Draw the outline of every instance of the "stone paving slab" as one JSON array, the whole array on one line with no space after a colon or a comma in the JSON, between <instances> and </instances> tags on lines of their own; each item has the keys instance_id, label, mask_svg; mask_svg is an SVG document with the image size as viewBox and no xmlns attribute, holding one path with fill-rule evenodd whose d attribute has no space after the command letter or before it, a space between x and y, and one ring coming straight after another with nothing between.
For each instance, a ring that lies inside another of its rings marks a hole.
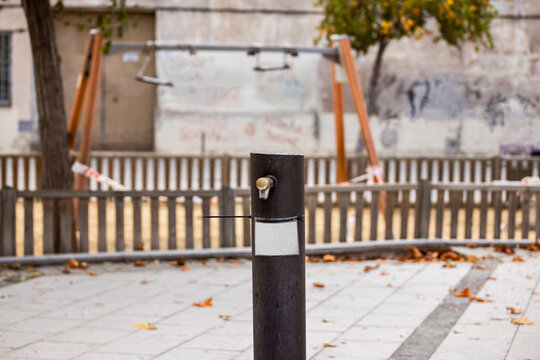
<instances>
[{"instance_id":1,"label":"stone paving slab","mask_svg":"<svg viewBox=\"0 0 540 360\"><path fill-rule=\"evenodd\" d=\"M0 358L5 359L148 359L252 359L251 263L203 262L193 261L188 264L191 270L183 271L166 263L151 263L144 267L135 267L131 264L106 264L89 266L98 275L89 277L84 270L72 270L72 274L62 274L61 267L42 267L38 269L44 276L0 288ZM307 351L309 359L388 359L440 304L471 269L471 263L457 263L455 268L444 268L441 263L401 263L386 259L376 270L364 272L365 265L375 265L374 261L335 263L306 263L307 329ZM477 295L493 301L483 303L471 302L433 355L432 359L539 359L540 319L540 259L522 251L523 262L512 262L512 256L497 256L498 267ZM528 326L513 325L506 306L517 306L535 324ZM137 330L132 325L147 322L154 323L156 330ZM213 299L213 307L194 307L191 303L203 301L209 297ZM313 287L314 282L324 283L324 288ZM471 252L486 250L466 249Z\"/></svg>"}]
</instances>

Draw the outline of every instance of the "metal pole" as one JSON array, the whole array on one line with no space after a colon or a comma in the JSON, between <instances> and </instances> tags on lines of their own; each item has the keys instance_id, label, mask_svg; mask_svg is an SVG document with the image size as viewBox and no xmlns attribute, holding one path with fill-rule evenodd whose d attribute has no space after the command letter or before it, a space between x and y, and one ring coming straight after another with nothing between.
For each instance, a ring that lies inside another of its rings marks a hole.
<instances>
[{"instance_id":1,"label":"metal pole","mask_svg":"<svg viewBox=\"0 0 540 360\"><path fill-rule=\"evenodd\" d=\"M251 167L251 204L253 244L252 249L254 353L254 360L272 360L281 359L306 360L305 291L305 236L304 213L304 155L264 153L252 153L250 157Z\"/></svg>"}]
</instances>

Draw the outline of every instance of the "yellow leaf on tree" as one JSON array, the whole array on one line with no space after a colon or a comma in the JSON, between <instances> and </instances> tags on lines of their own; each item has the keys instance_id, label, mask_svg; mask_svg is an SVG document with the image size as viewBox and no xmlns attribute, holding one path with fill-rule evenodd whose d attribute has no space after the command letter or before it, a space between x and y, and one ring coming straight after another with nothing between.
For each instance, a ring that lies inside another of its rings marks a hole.
<instances>
[{"instance_id":1,"label":"yellow leaf on tree","mask_svg":"<svg viewBox=\"0 0 540 360\"><path fill-rule=\"evenodd\" d=\"M157 328L151 323L135 323L133 326L134 328L144 330L154 330Z\"/></svg>"}]
</instances>

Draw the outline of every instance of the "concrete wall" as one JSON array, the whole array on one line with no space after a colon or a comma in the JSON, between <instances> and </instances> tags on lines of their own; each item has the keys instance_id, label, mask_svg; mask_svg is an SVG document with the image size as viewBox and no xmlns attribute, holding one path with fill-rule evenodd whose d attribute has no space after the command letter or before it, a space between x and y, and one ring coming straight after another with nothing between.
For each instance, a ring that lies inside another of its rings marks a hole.
<instances>
[{"instance_id":1,"label":"concrete wall","mask_svg":"<svg viewBox=\"0 0 540 360\"><path fill-rule=\"evenodd\" d=\"M497 1L501 16L492 23L496 50L478 49L468 44L461 52L442 43L433 44L429 38L420 41L405 39L391 44L386 54L382 73L379 118L372 117L371 124L378 152L385 155L414 154L488 154L525 153L540 146L540 93L536 85L540 79L538 72L540 21L533 16L540 14L540 4L533 1ZM175 88L160 90L156 128L156 147L159 151L200 153L202 149L211 152L245 153L251 150L278 150L311 153L330 153L334 151L334 142L329 63L321 58L306 55L290 60L292 70L263 74L251 72L257 61L243 54L203 53L192 56L180 53L160 53L157 62L158 75L174 82ZM162 40L174 40L185 43L228 44L287 44L309 46L316 34L315 29L322 16L304 2L260 2L244 6L234 1L206 1L207 11L190 8L185 3L180 9L162 1L163 8L156 13L156 38ZM358 127L350 96L346 93L346 136L348 153L360 149ZM373 51L357 60L361 80L366 91L374 56ZM262 56L259 61L274 65L282 63L281 57ZM269 135L279 129L295 129L277 136Z\"/></svg>"}]
</instances>

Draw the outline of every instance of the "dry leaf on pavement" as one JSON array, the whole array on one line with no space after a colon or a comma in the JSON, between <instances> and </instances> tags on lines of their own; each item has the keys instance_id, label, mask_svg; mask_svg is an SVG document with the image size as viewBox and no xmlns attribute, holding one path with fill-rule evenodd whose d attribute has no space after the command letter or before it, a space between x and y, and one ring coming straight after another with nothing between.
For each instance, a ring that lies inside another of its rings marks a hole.
<instances>
[{"instance_id":1,"label":"dry leaf on pavement","mask_svg":"<svg viewBox=\"0 0 540 360\"><path fill-rule=\"evenodd\" d=\"M534 324L532 321L525 317L520 317L522 318L515 318L511 320L512 325L513 324L520 325L532 325Z\"/></svg>"},{"instance_id":2,"label":"dry leaf on pavement","mask_svg":"<svg viewBox=\"0 0 540 360\"><path fill-rule=\"evenodd\" d=\"M512 260L514 262L522 262L524 261L522 257L518 256L514 256Z\"/></svg>"},{"instance_id":3,"label":"dry leaf on pavement","mask_svg":"<svg viewBox=\"0 0 540 360\"><path fill-rule=\"evenodd\" d=\"M74 259L70 259L67 265L71 268L75 268L79 267L79 262Z\"/></svg>"},{"instance_id":4,"label":"dry leaf on pavement","mask_svg":"<svg viewBox=\"0 0 540 360\"><path fill-rule=\"evenodd\" d=\"M514 307L508 306L507 305L506 310L507 310L512 314L521 314L522 312L522 310Z\"/></svg>"},{"instance_id":5,"label":"dry leaf on pavement","mask_svg":"<svg viewBox=\"0 0 540 360\"><path fill-rule=\"evenodd\" d=\"M71 273L70 269L65 267L65 268L62 269L62 273L66 274L70 274Z\"/></svg>"},{"instance_id":6,"label":"dry leaf on pavement","mask_svg":"<svg viewBox=\"0 0 540 360\"><path fill-rule=\"evenodd\" d=\"M181 269L181 271L191 271L191 268L188 266L182 266Z\"/></svg>"},{"instance_id":7,"label":"dry leaf on pavement","mask_svg":"<svg viewBox=\"0 0 540 360\"><path fill-rule=\"evenodd\" d=\"M155 330L156 328L156 326L151 323L135 323L133 326L134 328L144 330Z\"/></svg>"},{"instance_id":8,"label":"dry leaf on pavement","mask_svg":"<svg viewBox=\"0 0 540 360\"><path fill-rule=\"evenodd\" d=\"M146 262L142 260L139 259L135 260L134 265L134 266L139 267L141 267L146 266Z\"/></svg>"},{"instance_id":9,"label":"dry leaf on pavement","mask_svg":"<svg viewBox=\"0 0 540 360\"><path fill-rule=\"evenodd\" d=\"M454 295L457 297L464 297L471 298L473 297L471 293L469 288L465 288L460 292L455 293Z\"/></svg>"},{"instance_id":10,"label":"dry leaf on pavement","mask_svg":"<svg viewBox=\"0 0 540 360\"><path fill-rule=\"evenodd\" d=\"M82 269L87 269L88 267L88 263L86 262L82 262L79 264L79 268Z\"/></svg>"},{"instance_id":11,"label":"dry leaf on pavement","mask_svg":"<svg viewBox=\"0 0 540 360\"><path fill-rule=\"evenodd\" d=\"M143 280L139 283L142 285L148 284L149 283L145 280Z\"/></svg>"},{"instance_id":12,"label":"dry leaf on pavement","mask_svg":"<svg viewBox=\"0 0 540 360\"><path fill-rule=\"evenodd\" d=\"M319 288L323 288L326 286L322 283L318 282L314 282L313 285L315 287Z\"/></svg>"},{"instance_id":13,"label":"dry leaf on pavement","mask_svg":"<svg viewBox=\"0 0 540 360\"><path fill-rule=\"evenodd\" d=\"M405 249L409 252L409 256L413 258L418 259L422 257L423 256L419 249L418 248L413 246L410 246Z\"/></svg>"},{"instance_id":14,"label":"dry leaf on pavement","mask_svg":"<svg viewBox=\"0 0 540 360\"><path fill-rule=\"evenodd\" d=\"M380 264L379 263L373 266L367 265L364 268L364 272L369 272L378 268L379 268Z\"/></svg>"},{"instance_id":15,"label":"dry leaf on pavement","mask_svg":"<svg viewBox=\"0 0 540 360\"><path fill-rule=\"evenodd\" d=\"M328 343L324 343L323 346L325 348L331 348L336 347L336 345Z\"/></svg>"},{"instance_id":16,"label":"dry leaf on pavement","mask_svg":"<svg viewBox=\"0 0 540 360\"><path fill-rule=\"evenodd\" d=\"M97 272L93 271L89 271L88 270L87 275L92 276L97 276L98 274Z\"/></svg>"},{"instance_id":17,"label":"dry leaf on pavement","mask_svg":"<svg viewBox=\"0 0 540 360\"><path fill-rule=\"evenodd\" d=\"M194 301L193 306L200 307L209 307L213 306L212 302L212 298L211 297L201 302L195 302Z\"/></svg>"},{"instance_id":18,"label":"dry leaf on pavement","mask_svg":"<svg viewBox=\"0 0 540 360\"><path fill-rule=\"evenodd\" d=\"M335 262L336 260L336 256L331 254L327 254L322 257L323 262Z\"/></svg>"}]
</instances>

